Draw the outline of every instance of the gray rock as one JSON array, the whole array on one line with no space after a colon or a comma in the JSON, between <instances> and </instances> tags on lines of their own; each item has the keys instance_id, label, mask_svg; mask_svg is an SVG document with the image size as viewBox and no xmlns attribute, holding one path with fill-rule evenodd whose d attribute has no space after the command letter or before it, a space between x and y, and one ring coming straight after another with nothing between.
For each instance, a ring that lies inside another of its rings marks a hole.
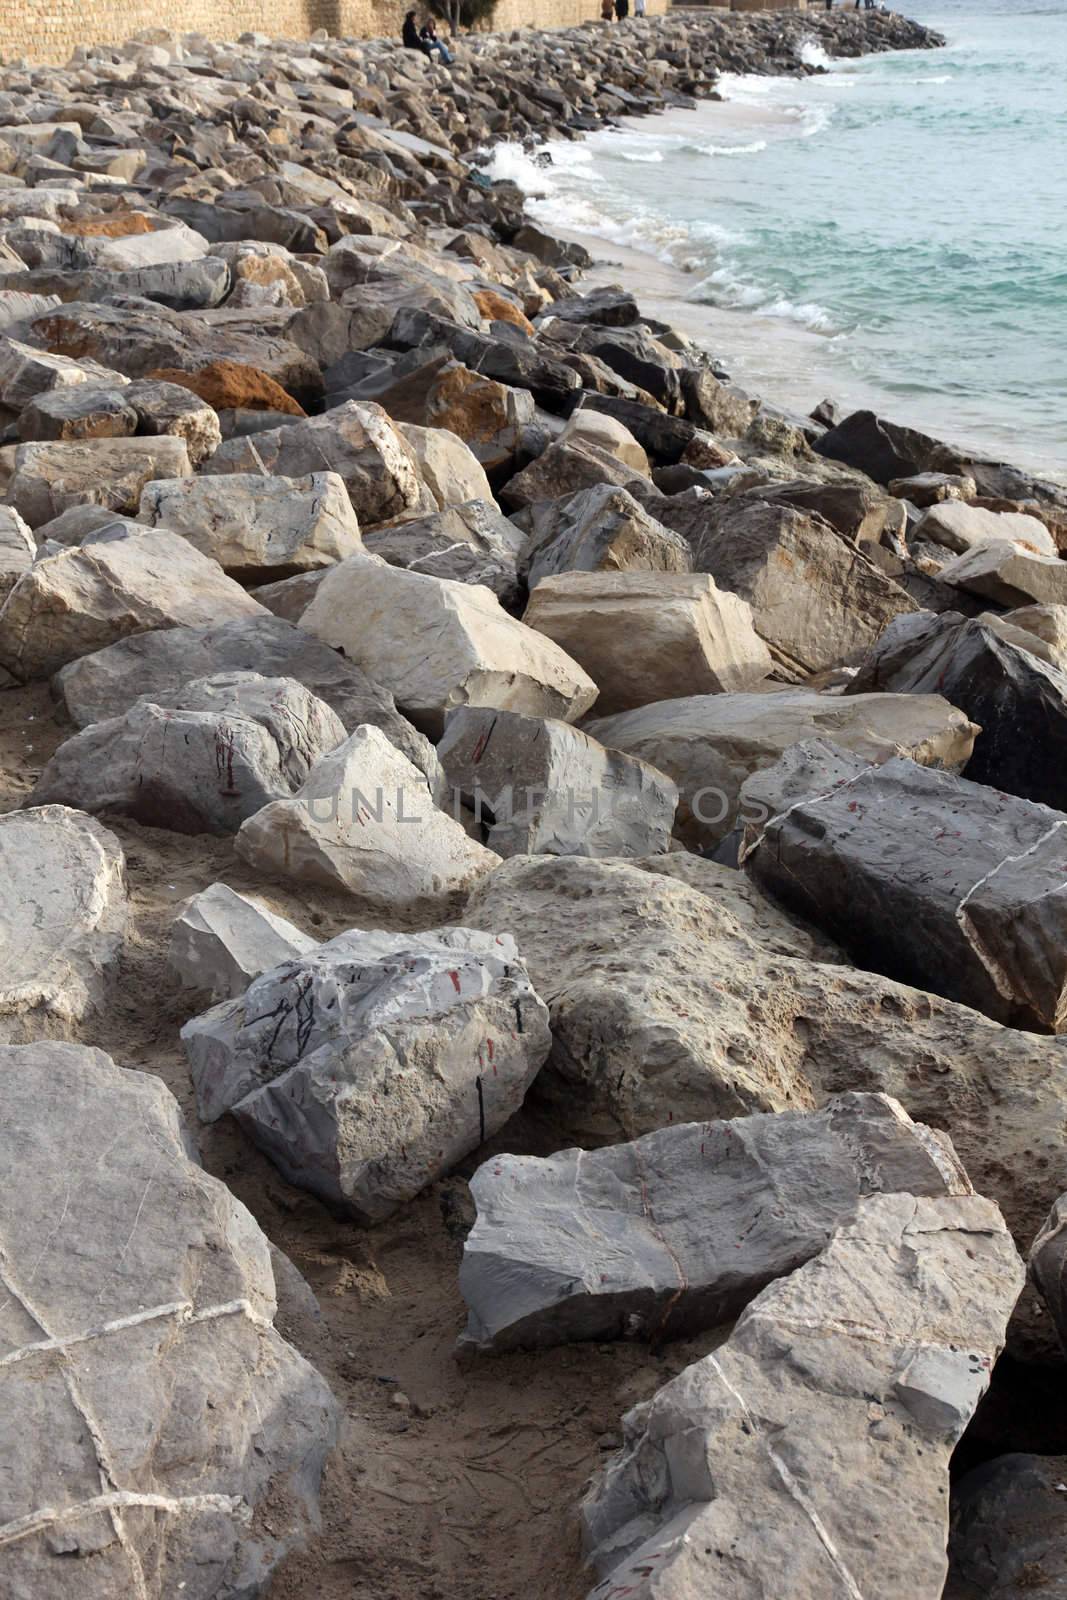
<instances>
[{"instance_id":1,"label":"gray rock","mask_svg":"<svg viewBox=\"0 0 1067 1600\"><path fill-rule=\"evenodd\" d=\"M530 536L523 557L526 580L532 589L544 578L567 571L652 571L688 573L692 563L687 541L654 519L625 489L605 484L532 508Z\"/></svg>"},{"instance_id":2,"label":"gray rock","mask_svg":"<svg viewBox=\"0 0 1067 1600\"><path fill-rule=\"evenodd\" d=\"M179 384L142 378L128 385L123 395L137 416L137 433L148 436L169 436L184 440L193 469L199 468L214 452L221 442L220 424L214 408L189 389Z\"/></svg>"},{"instance_id":3,"label":"gray rock","mask_svg":"<svg viewBox=\"0 0 1067 1600\"><path fill-rule=\"evenodd\" d=\"M836 1228L853 1220L859 1199L868 1194L959 1195L973 1192L946 1137L910 1120L897 1102L880 1095L849 1094L834 1098L819 1113L790 1112L667 1127L632 1143L597 1151L567 1150L546 1158L502 1154L482 1164L470 1182L478 1217L465 1242L459 1282L469 1313L464 1341L485 1350L540 1348L576 1340L635 1338L659 1344L734 1320L760 1290L821 1252Z\"/></svg>"},{"instance_id":4,"label":"gray rock","mask_svg":"<svg viewBox=\"0 0 1067 1600\"><path fill-rule=\"evenodd\" d=\"M1067 1352L1067 1219L1067 1196L1059 1196L1033 1243L1029 1259L1030 1275L1049 1313L1062 1346Z\"/></svg>"},{"instance_id":5,"label":"gray rock","mask_svg":"<svg viewBox=\"0 0 1067 1600\"><path fill-rule=\"evenodd\" d=\"M181 478L147 483L141 493L138 517L143 524L166 527L186 538L196 549L218 561L225 571L245 576L284 577L303 570L328 566L361 550L359 526L343 480L336 472L318 472L298 479L254 473L218 477Z\"/></svg>"},{"instance_id":6,"label":"gray rock","mask_svg":"<svg viewBox=\"0 0 1067 1600\"><path fill-rule=\"evenodd\" d=\"M976 1196L934 1198L892 1193L865 1198L817 1258L766 1289L745 1311L727 1341L625 1416L623 1445L581 1506L586 1547L602 1579L589 1600L627 1591L640 1600L674 1600L702 1592L738 1600L774 1590L787 1570L791 1600L823 1600L830 1594L940 1600L947 1569L948 1460L986 1388L1024 1275L996 1206Z\"/></svg>"},{"instance_id":7,"label":"gray rock","mask_svg":"<svg viewBox=\"0 0 1067 1600\"><path fill-rule=\"evenodd\" d=\"M255 979L244 996L215 1008L184 1026L182 1036L192 1069L201 1117L212 1121L229 1110L290 1180L365 1223L382 1220L496 1132L518 1108L549 1047L547 1009L532 989L512 939L460 928L446 928L422 934L351 931Z\"/></svg>"},{"instance_id":8,"label":"gray rock","mask_svg":"<svg viewBox=\"0 0 1067 1600\"><path fill-rule=\"evenodd\" d=\"M777 662L787 669L807 674L857 660L895 616L918 609L913 600L825 522L790 508L756 503L711 521L693 548L693 568L711 573L722 588L735 592L751 604L755 625Z\"/></svg>"},{"instance_id":9,"label":"gray rock","mask_svg":"<svg viewBox=\"0 0 1067 1600\"><path fill-rule=\"evenodd\" d=\"M1067 1531L1064 1520L1064 1483L1067 1479L1067 1458L1013 1453L986 1462L965 1475L953 1486L949 1593L989 1600L1031 1600L1035 1593L1043 1600L1067 1600ZM967 1587L954 1589L953 1582Z\"/></svg>"},{"instance_id":10,"label":"gray rock","mask_svg":"<svg viewBox=\"0 0 1067 1600\"><path fill-rule=\"evenodd\" d=\"M233 671L294 679L335 711L349 733L365 722L380 727L392 743L427 776L436 794L444 780L431 742L400 715L392 695L368 678L362 669L302 630L259 609L251 616L212 626L170 628L141 633L70 663L57 674L52 688L77 726L82 727L121 715L141 696L166 705L188 681Z\"/></svg>"},{"instance_id":11,"label":"gray rock","mask_svg":"<svg viewBox=\"0 0 1067 1600\"><path fill-rule=\"evenodd\" d=\"M1013 616L966 619L956 613L924 613L895 620L877 642L844 692L848 697L877 687L917 696L936 688L980 727L965 774L970 779L1064 811L1067 802L1067 663L1036 634L1014 624Z\"/></svg>"},{"instance_id":12,"label":"gray rock","mask_svg":"<svg viewBox=\"0 0 1067 1600\"><path fill-rule=\"evenodd\" d=\"M518 563L525 536L489 502L478 499L451 505L434 515L401 522L371 532L364 541L367 549L391 565L437 577L488 587L504 605L517 603L520 590Z\"/></svg>"},{"instance_id":13,"label":"gray rock","mask_svg":"<svg viewBox=\"0 0 1067 1600\"><path fill-rule=\"evenodd\" d=\"M645 474L630 466L609 451L586 439L573 436L552 443L531 462L507 481L500 491L500 499L507 508L518 509L597 487L623 488L637 480L645 481Z\"/></svg>"},{"instance_id":14,"label":"gray rock","mask_svg":"<svg viewBox=\"0 0 1067 1600\"><path fill-rule=\"evenodd\" d=\"M36 540L16 510L8 506L0 506L0 608L17 581L32 566L37 550Z\"/></svg>"},{"instance_id":15,"label":"gray rock","mask_svg":"<svg viewBox=\"0 0 1067 1600\"><path fill-rule=\"evenodd\" d=\"M847 698L801 689L774 692L706 694L657 702L586 724L589 732L607 746L647 761L672 777L679 787L678 836L691 848L714 847L735 826L742 783L753 773L776 763L788 747L806 738L824 737L874 763L902 753L922 764L960 772L971 755L977 730L964 713L939 695L865 694Z\"/></svg>"},{"instance_id":16,"label":"gray rock","mask_svg":"<svg viewBox=\"0 0 1067 1600\"><path fill-rule=\"evenodd\" d=\"M264 615L263 609L217 566L180 537L162 529L142 529L120 538L93 543L42 558L16 582L0 612L0 663L22 680L48 677L68 663L135 633L182 624L196 625Z\"/></svg>"},{"instance_id":17,"label":"gray rock","mask_svg":"<svg viewBox=\"0 0 1067 1600\"><path fill-rule=\"evenodd\" d=\"M87 382L71 386L60 386L35 396L21 411L17 422L20 441L69 441L99 438L129 437L137 432L138 414L125 398L125 387Z\"/></svg>"},{"instance_id":18,"label":"gray rock","mask_svg":"<svg viewBox=\"0 0 1067 1600\"><path fill-rule=\"evenodd\" d=\"M189 899L171 925L167 963L184 987L209 993L215 1002L239 997L263 971L308 953L319 943L254 898L239 894L223 883L215 883Z\"/></svg>"},{"instance_id":19,"label":"gray rock","mask_svg":"<svg viewBox=\"0 0 1067 1600\"><path fill-rule=\"evenodd\" d=\"M859 964L966 1004L1013 1025L1055 1032L1067 1026L1067 903L1059 890L1067 874L1067 815L898 757L875 767L831 744L813 741L794 746L778 765L750 778L742 789L742 803L767 819L749 823L743 857L746 870L765 888L841 943Z\"/></svg>"},{"instance_id":20,"label":"gray rock","mask_svg":"<svg viewBox=\"0 0 1067 1600\"><path fill-rule=\"evenodd\" d=\"M293 794L305 782L314 763L345 740L345 728L334 711L294 681L238 672L188 682L162 705L142 697L121 717L91 725L61 745L44 769L32 793L38 804L75 804L91 812L113 812L177 832L231 834L272 800Z\"/></svg>"},{"instance_id":21,"label":"gray rock","mask_svg":"<svg viewBox=\"0 0 1067 1600\"><path fill-rule=\"evenodd\" d=\"M302 786L291 799L273 801L245 822L237 838L237 853L259 871L353 893L379 903L436 906L467 890L500 859L468 836L458 822L435 808L425 775L401 754L377 727L359 726L347 741L316 763Z\"/></svg>"},{"instance_id":22,"label":"gray rock","mask_svg":"<svg viewBox=\"0 0 1067 1600\"><path fill-rule=\"evenodd\" d=\"M1042 604L1061 604L1067 602L1067 564L1057 556L1033 554L1016 544L998 540L986 540L944 567L939 575L942 582L1009 607L1026 605L1032 602Z\"/></svg>"},{"instance_id":23,"label":"gray rock","mask_svg":"<svg viewBox=\"0 0 1067 1600\"><path fill-rule=\"evenodd\" d=\"M674 783L644 762L603 748L595 739L563 722L535 718L488 708L460 707L451 714L437 751L450 787L479 820L488 824L486 843L501 856L521 855L641 856L668 850L677 799Z\"/></svg>"},{"instance_id":24,"label":"gray rock","mask_svg":"<svg viewBox=\"0 0 1067 1600\"><path fill-rule=\"evenodd\" d=\"M0 950L4 956L0 989L0 1041L7 1044L49 1036L71 1035L85 1018L99 1011L106 1002L112 970L122 953L127 917L125 862L118 840L89 816L62 806L47 806L0 816Z\"/></svg>"},{"instance_id":25,"label":"gray rock","mask_svg":"<svg viewBox=\"0 0 1067 1600\"><path fill-rule=\"evenodd\" d=\"M268 1242L243 1204L189 1158L189 1138L175 1101L158 1077L117 1067L104 1053L67 1044L38 1043L0 1051L0 1161L19 1203L5 1221L4 1276L7 1306L0 1348L0 1444L5 1462L4 1587L11 1600L64 1600L73 1587L86 1600L133 1594L150 1599L216 1600L221 1594L264 1595L279 1561L304 1543L317 1523L319 1482L339 1412L322 1378L271 1326L277 1301Z\"/></svg>"}]
</instances>

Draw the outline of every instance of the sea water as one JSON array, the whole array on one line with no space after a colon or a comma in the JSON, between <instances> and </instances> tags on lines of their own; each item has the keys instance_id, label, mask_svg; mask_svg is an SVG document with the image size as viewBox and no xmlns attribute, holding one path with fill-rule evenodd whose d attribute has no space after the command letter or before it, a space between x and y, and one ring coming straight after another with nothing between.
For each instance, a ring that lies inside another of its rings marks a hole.
<instances>
[{"instance_id":1,"label":"sea water","mask_svg":"<svg viewBox=\"0 0 1067 1600\"><path fill-rule=\"evenodd\" d=\"M859 405L1059 478L1067 478L1067 0L912 0L907 13L948 36L948 48L829 63L813 39L805 59L829 70L806 79L727 76L720 86L727 103L629 121L577 143L553 142L542 166L514 146L497 151L493 170L524 185L532 214L546 226L596 238L604 254L640 299L671 300L682 324L726 362L738 382L756 384L770 399L806 409L826 395L851 408Z\"/></svg>"}]
</instances>

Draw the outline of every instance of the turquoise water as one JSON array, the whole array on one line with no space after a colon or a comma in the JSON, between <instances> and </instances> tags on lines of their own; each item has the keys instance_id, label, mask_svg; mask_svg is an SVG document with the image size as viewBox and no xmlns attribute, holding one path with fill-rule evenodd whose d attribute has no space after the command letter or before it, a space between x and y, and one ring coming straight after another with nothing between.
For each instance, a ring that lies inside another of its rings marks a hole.
<instances>
[{"instance_id":1,"label":"turquoise water","mask_svg":"<svg viewBox=\"0 0 1067 1600\"><path fill-rule=\"evenodd\" d=\"M699 329L699 307L707 306L708 343L742 364L754 348L770 396L777 358L790 402L827 393L1062 477L1067 470L1067 2L1030 5L998 0L914 0L908 12L949 36L948 49L834 63L827 75L805 80L726 79L728 104L638 121L575 145L553 146L554 166L524 179L541 197L531 207L543 220L638 249L687 273L680 293L694 306L688 329ZM737 316L759 319L742 332Z\"/></svg>"}]
</instances>

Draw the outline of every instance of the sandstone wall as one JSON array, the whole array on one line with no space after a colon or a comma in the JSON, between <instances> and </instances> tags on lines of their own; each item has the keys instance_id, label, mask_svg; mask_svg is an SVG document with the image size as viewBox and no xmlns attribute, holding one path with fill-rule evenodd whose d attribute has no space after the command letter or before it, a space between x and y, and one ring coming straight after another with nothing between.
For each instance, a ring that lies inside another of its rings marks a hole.
<instances>
[{"instance_id":1,"label":"sandstone wall","mask_svg":"<svg viewBox=\"0 0 1067 1600\"><path fill-rule=\"evenodd\" d=\"M403 0L177 0L163 9L157 0L0 0L0 58L24 57L31 62L65 63L76 44L123 42L140 30L164 26L179 32L200 31L215 39L235 38L240 32L255 29L277 36L301 38L322 27L334 36L377 37L397 34L406 8ZM599 14L599 0L499 0L493 26L504 29L522 26L551 27L572 26ZM669 0L646 0L649 14L670 10Z\"/></svg>"}]
</instances>

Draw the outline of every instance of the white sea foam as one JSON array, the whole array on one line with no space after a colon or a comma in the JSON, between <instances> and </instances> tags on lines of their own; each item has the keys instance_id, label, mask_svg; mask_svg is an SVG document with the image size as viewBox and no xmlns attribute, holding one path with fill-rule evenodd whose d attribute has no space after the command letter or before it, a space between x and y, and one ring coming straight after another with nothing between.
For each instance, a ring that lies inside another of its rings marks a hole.
<instances>
[{"instance_id":1,"label":"white sea foam","mask_svg":"<svg viewBox=\"0 0 1067 1600\"><path fill-rule=\"evenodd\" d=\"M657 149L645 150L630 150L620 149L617 153L624 161L640 163L654 163L663 162L665 158L662 150Z\"/></svg>"},{"instance_id":2,"label":"white sea foam","mask_svg":"<svg viewBox=\"0 0 1067 1600\"><path fill-rule=\"evenodd\" d=\"M713 143L703 144L686 144L682 148L688 152L708 156L735 157L759 153L767 149L767 140L757 140L745 144L729 145L721 145Z\"/></svg>"},{"instance_id":3,"label":"white sea foam","mask_svg":"<svg viewBox=\"0 0 1067 1600\"><path fill-rule=\"evenodd\" d=\"M801 43L799 54L801 61L806 65L812 67L830 68L831 59L822 45L813 39L807 39Z\"/></svg>"}]
</instances>

